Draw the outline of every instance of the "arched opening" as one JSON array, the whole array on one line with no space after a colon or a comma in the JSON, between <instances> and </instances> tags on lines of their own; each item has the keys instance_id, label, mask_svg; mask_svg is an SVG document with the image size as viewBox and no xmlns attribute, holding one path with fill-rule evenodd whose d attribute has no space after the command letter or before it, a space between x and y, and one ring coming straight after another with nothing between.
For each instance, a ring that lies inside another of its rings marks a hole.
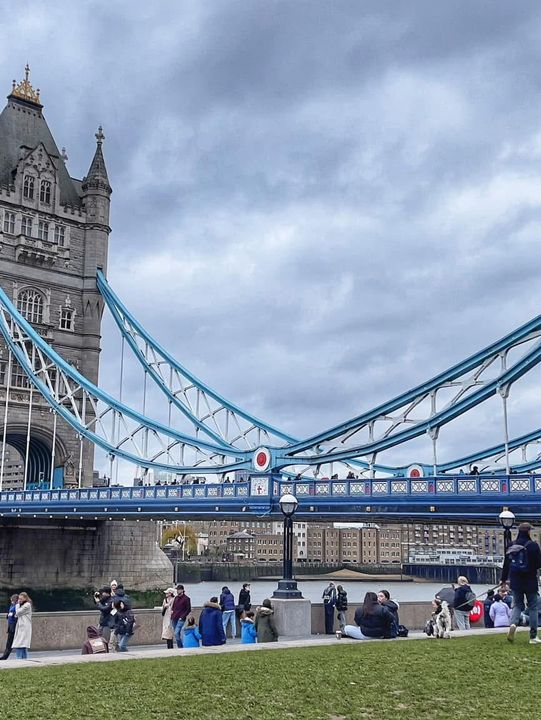
<instances>
[{"instance_id":1,"label":"arched opening","mask_svg":"<svg viewBox=\"0 0 541 720\"><path fill-rule=\"evenodd\" d=\"M22 490L24 486L25 467L27 444L27 435L26 430L15 428L8 428L6 434L6 450L4 462L3 483L3 489ZM49 489L51 485L52 443L49 439L40 434L31 433L28 448L28 463L26 489ZM65 452L56 439L55 464L52 486L58 488L64 485L64 460ZM3 441L3 436L0 432L0 464L2 460L1 451Z\"/></svg>"}]
</instances>

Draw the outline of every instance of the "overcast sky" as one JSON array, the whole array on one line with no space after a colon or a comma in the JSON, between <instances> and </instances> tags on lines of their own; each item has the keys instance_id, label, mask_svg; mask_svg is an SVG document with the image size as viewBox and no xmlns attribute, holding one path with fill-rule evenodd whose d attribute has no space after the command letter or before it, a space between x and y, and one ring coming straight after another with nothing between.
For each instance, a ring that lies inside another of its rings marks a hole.
<instances>
[{"instance_id":1,"label":"overcast sky","mask_svg":"<svg viewBox=\"0 0 541 720\"><path fill-rule=\"evenodd\" d=\"M234 402L299 437L324 429L429 378L541 312L539 247L541 223L541 4L537 1L476 0L391 2L238 0L62 1L0 0L0 64L6 96L28 60L33 84L40 88L45 115L59 147L67 146L70 174L84 176L95 148L94 132L101 122L105 134L104 153L113 190L108 280L134 313L189 368ZM440 434L441 461L502 440L501 405L493 402ZM540 426L541 370L512 390L510 410L511 436ZM107 387L118 385L118 364L111 324L105 324L102 382ZM400 462L432 460L427 439L392 456Z\"/></svg>"}]
</instances>

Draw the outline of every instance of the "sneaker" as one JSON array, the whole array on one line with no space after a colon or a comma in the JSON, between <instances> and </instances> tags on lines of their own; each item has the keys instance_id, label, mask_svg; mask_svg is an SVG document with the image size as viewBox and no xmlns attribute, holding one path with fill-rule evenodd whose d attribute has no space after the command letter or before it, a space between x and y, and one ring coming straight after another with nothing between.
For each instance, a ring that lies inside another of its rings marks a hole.
<instances>
[{"instance_id":1,"label":"sneaker","mask_svg":"<svg viewBox=\"0 0 541 720\"><path fill-rule=\"evenodd\" d=\"M529 644L541 644L541 639L537 637L533 638L532 637L529 641Z\"/></svg>"},{"instance_id":2,"label":"sneaker","mask_svg":"<svg viewBox=\"0 0 541 720\"><path fill-rule=\"evenodd\" d=\"M512 643L513 642L515 638L515 634L517 629L517 625L515 624L511 624L508 631L507 636L507 640Z\"/></svg>"}]
</instances>

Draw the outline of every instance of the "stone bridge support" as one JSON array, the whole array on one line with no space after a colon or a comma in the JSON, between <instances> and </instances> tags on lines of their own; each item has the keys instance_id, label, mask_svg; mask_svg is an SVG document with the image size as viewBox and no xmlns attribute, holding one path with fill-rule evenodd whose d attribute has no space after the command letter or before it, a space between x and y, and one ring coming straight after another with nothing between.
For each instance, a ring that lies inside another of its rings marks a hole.
<instances>
[{"instance_id":1,"label":"stone bridge support","mask_svg":"<svg viewBox=\"0 0 541 720\"><path fill-rule=\"evenodd\" d=\"M120 521L19 519L3 517L0 521L0 588L12 588L14 592L34 587L43 590L96 588L115 579L129 589L144 590L166 587L172 583L173 572L171 563L156 543L155 524L150 522Z\"/></svg>"}]
</instances>

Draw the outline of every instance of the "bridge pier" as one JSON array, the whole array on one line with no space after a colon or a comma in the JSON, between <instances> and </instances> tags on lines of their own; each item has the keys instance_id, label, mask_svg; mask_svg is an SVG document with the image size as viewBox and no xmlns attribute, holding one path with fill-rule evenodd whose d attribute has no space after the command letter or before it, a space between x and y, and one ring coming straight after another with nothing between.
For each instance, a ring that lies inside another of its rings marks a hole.
<instances>
[{"instance_id":1,"label":"bridge pier","mask_svg":"<svg viewBox=\"0 0 541 720\"><path fill-rule=\"evenodd\" d=\"M152 522L125 521L63 520L13 518L2 518L0 525L0 587L17 591L32 588L43 590L96 588L115 579L127 588L135 590L147 590L166 587L171 584L173 575L172 564L156 543L155 526Z\"/></svg>"}]
</instances>

